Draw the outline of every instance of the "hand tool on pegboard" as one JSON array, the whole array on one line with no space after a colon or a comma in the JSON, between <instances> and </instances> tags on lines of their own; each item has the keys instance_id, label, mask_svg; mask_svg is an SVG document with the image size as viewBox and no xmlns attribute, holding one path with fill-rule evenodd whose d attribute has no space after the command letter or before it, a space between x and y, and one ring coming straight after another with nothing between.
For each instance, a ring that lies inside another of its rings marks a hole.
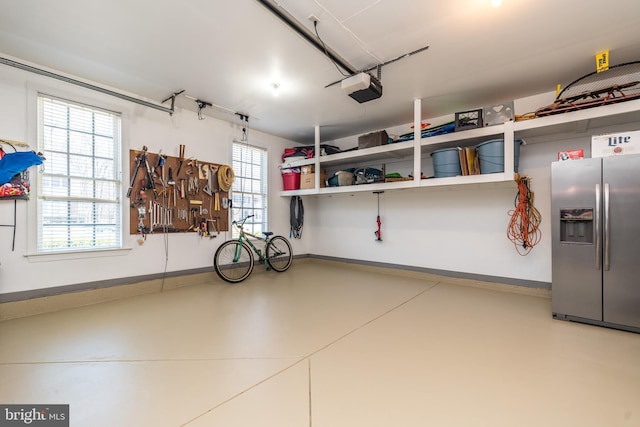
<instances>
[{"instance_id":1,"label":"hand tool on pegboard","mask_svg":"<svg viewBox=\"0 0 640 427\"><path fill-rule=\"evenodd\" d=\"M142 146L142 152L136 156L136 164L133 171L131 179L129 188L126 195L129 199L134 186L140 167L143 166L146 170L146 174L142 182L144 183L142 187L142 191L149 189L153 190L154 196L157 200L157 195L153 178L151 169L149 166L147 155L147 146Z\"/></svg>"},{"instance_id":2,"label":"hand tool on pegboard","mask_svg":"<svg viewBox=\"0 0 640 427\"><path fill-rule=\"evenodd\" d=\"M154 214L152 218L152 228L160 228L165 229L173 226L173 210L168 207L156 202L152 202L153 204L153 210Z\"/></svg>"},{"instance_id":3,"label":"hand tool on pegboard","mask_svg":"<svg viewBox=\"0 0 640 427\"><path fill-rule=\"evenodd\" d=\"M185 158L184 159L185 150L185 146L184 144L180 144L179 147L179 156L178 160L179 164L176 176L179 176L181 168Z\"/></svg>"},{"instance_id":4,"label":"hand tool on pegboard","mask_svg":"<svg viewBox=\"0 0 640 427\"><path fill-rule=\"evenodd\" d=\"M217 226L217 219L201 219L201 223L199 231L200 235L205 237L214 238L218 236L219 232ZM214 231L218 234L213 234Z\"/></svg>"},{"instance_id":5,"label":"hand tool on pegboard","mask_svg":"<svg viewBox=\"0 0 640 427\"><path fill-rule=\"evenodd\" d=\"M180 198L183 199L186 197L185 190L185 184L186 178L181 178L179 179L180 183Z\"/></svg>"},{"instance_id":6,"label":"hand tool on pegboard","mask_svg":"<svg viewBox=\"0 0 640 427\"><path fill-rule=\"evenodd\" d=\"M213 205L213 210L215 211L219 211L221 207L220 204L220 195L221 191L220 189L216 189L215 191L214 189L214 195L213 200L214 198Z\"/></svg>"},{"instance_id":7,"label":"hand tool on pegboard","mask_svg":"<svg viewBox=\"0 0 640 427\"><path fill-rule=\"evenodd\" d=\"M207 182L205 186L203 188L203 192L210 196L214 195L213 194L214 186L214 179L215 173L217 170L217 166L211 165L206 165L207 170L208 168L208 173L206 173L206 178Z\"/></svg>"},{"instance_id":8,"label":"hand tool on pegboard","mask_svg":"<svg viewBox=\"0 0 640 427\"><path fill-rule=\"evenodd\" d=\"M162 150L160 150L158 154L158 158L157 163L154 169L154 171L160 181L161 185L162 185L163 189L166 189L166 185L165 174L164 166L166 161L166 156L162 155Z\"/></svg>"}]
</instances>

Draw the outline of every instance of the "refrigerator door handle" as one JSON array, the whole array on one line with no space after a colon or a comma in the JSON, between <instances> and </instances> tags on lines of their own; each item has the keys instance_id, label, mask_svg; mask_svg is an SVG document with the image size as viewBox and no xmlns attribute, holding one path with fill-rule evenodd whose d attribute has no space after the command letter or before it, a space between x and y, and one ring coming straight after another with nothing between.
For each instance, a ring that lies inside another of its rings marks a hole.
<instances>
[{"instance_id":1,"label":"refrigerator door handle","mask_svg":"<svg viewBox=\"0 0 640 427\"><path fill-rule=\"evenodd\" d=\"M602 251L601 232L600 228L601 220L600 221L601 213L601 193L600 184L596 184L595 187L595 252L595 264L596 270L601 270Z\"/></svg>"},{"instance_id":2,"label":"refrigerator door handle","mask_svg":"<svg viewBox=\"0 0 640 427\"><path fill-rule=\"evenodd\" d=\"M604 203L604 266L604 270L609 271L610 269L610 197L609 184L605 182L604 187L603 201Z\"/></svg>"}]
</instances>

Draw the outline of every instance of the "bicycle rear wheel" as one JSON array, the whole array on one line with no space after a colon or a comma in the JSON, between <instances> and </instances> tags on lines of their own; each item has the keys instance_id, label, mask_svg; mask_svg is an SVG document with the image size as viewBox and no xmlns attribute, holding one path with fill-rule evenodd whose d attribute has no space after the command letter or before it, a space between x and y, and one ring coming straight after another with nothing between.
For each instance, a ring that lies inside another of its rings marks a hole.
<instances>
[{"instance_id":1,"label":"bicycle rear wheel","mask_svg":"<svg viewBox=\"0 0 640 427\"><path fill-rule=\"evenodd\" d=\"M248 246L238 240L230 240L223 243L217 250L214 256L214 267L218 276L225 281L231 283L237 283L246 279L251 273L254 266L254 259L253 254Z\"/></svg>"},{"instance_id":2,"label":"bicycle rear wheel","mask_svg":"<svg viewBox=\"0 0 640 427\"><path fill-rule=\"evenodd\" d=\"M288 240L282 236L274 236L268 243L266 247L266 255L269 266L276 272L284 272L289 268L292 262L293 255L291 246Z\"/></svg>"}]
</instances>

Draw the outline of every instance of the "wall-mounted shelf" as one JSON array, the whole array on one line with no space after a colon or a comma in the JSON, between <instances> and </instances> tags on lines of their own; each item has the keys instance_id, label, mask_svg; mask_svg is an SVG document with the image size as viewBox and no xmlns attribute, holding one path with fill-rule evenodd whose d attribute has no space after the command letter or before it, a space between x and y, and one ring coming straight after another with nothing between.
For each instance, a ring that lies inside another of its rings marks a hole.
<instances>
[{"instance_id":1,"label":"wall-mounted shelf","mask_svg":"<svg viewBox=\"0 0 640 427\"><path fill-rule=\"evenodd\" d=\"M506 173L495 173L491 174L486 174L440 178L422 179L417 182L413 180L379 183L346 186L332 187L325 187L318 189L309 189L282 191L280 196L295 196L326 195L365 192L397 190L415 188L442 187L474 184L505 183L511 183L515 186L514 175Z\"/></svg>"},{"instance_id":2,"label":"wall-mounted shelf","mask_svg":"<svg viewBox=\"0 0 640 427\"><path fill-rule=\"evenodd\" d=\"M414 146L414 141L406 141L362 149L344 152L325 156L321 156L319 160L321 167L330 166L339 166L351 164L355 162L376 162L394 158L398 159L413 156Z\"/></svg>"},{"instance_id":3,"label":"wall-mounted shelf","mask_svg":"<svg viewBox=\"0 0 640 427\"><path fill-rule=\"evenodd\" d=\"M287 160L283 163L282 163L280 167L283 168L296 168L307 165L311 165L315 164L315 159L313 158L309 158L311 159L297 159Z\"/></svg>"},{"instance_id":4,"label":"wall-mounted shelf","mask_svg":"<svg viewBox=\"0 0 640 427\"><path fill-rule=\"evenodd\" d=\"M592 128L598 128L627 123L640 121L640 99L612 104L537 118L523 121L515 122L514 127L514 131L518 137L522 138L569 133L580 133Z\"/></svg>"},{"instance_id":5,"label":"wall-mounted shelf","mask_svg":"<svg viewBox=\"0 0 640 427\"><path fill-rule=\"evenodd\" d=\"M640 100L633 100L517 122L510 121L500 125L490 126L419 139L419 131L415 131L415 140L334 154L312 159L305 159L299 163L287 162L281 167L292 167L295 163L299 166L313 164L317 170L329 166L353 165L357 163L390 161L398 159L414 159L414 177L421 175L422 157L436 150L461 146L470 146L493 139L504 139L505 173L499 173L401 181L336 187L320 187L318 177L314 189L282 191L280 196L307 195L322 195L389 190L492 183L506 183L514 181L513 142L515 138L530 138L567 133L584 133L589 129L598 128L632 122L640 122ZM414 127L418 130L421 120L419 99L415 102ZM320 145L318 127L316 133L316 145Z\"/></svg>"}]
</instances>

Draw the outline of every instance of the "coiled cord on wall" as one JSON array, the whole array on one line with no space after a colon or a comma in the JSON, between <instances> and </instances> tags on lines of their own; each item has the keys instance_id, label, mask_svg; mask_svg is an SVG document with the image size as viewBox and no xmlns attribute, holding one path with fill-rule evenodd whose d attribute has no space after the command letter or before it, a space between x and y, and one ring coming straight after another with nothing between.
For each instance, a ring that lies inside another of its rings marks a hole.
<instances>
[{"instance_id":1,"label":"coiled cord on wall","mask_svg":"<svg viewBox=\"0 0 640 427\"><path fill-rule=\"evenodd\" d=\"M520 177L517 179L518 187L518 193L515 200L515 209L509 212L511 218L507 230L507 236L513 243L516 249L520 255L524 256L529 254L535 245L539 243L541 239L541 232L539 227L542 220L541 214L534 206L534 194L530 189L530 179L526 177Z\"/></svg>"},{"instance_id":2,"label":"coiled cord on wall","mask_svg":"<svg viewBox=\"0 0 640 427\"><path fill-rule=\"evenodd\" d=\"M222 191L227 192L231 189L235 176L233 169L229 166L225 165L221 165L218 170L218 185Z\"/></svg>"}]
</instances>

